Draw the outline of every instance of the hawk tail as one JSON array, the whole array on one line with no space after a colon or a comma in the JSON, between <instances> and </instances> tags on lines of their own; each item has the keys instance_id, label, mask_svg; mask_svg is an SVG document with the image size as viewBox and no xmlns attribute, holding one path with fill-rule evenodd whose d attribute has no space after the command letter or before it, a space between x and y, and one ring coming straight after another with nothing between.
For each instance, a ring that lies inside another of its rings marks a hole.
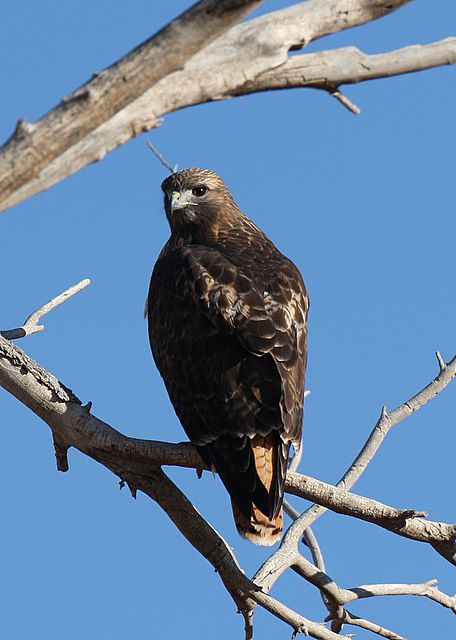
<instances>
[{"instance_id":1,"label":"hawk tail","mask_svg":"<svg viewBox=\"0 0 456 640\"><path fill-rule=\"evenodd\" d=\"M249 519L242 513L236 503L232 499L231 503L236 527L240 535L244 538L255 544L265 546L270 546L276 543L281 537L283 524L283 511L282 506L275 518L268 518L252 503L251 515Z\"/></svg>"},{"instance_id":2,"label":"hawk tail","mask_svg":"<svg viewBox=\"0 0 456 640\"><path fill-rule=\"evenodd\" d=\"M266 436L257 435L252 438L251 445L253 457L258 479L267 493L269 505L262 505L258 500L258 496L255 496L247 509L241 509L232 499L232 506L235 524L239 533L243 537L256 544L266 546L272 545L280 539L283 526L283 510L282 506L283 488L289 444L281 443L278 433L271 433ZM261 510L255 502L262 506Z\"/></svg>"}]
</instances>

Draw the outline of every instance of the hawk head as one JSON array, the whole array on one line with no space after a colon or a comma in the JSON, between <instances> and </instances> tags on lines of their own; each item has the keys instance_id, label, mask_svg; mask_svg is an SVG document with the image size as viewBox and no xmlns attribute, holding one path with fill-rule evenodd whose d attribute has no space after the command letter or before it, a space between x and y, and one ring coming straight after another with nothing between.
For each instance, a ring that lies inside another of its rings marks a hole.
<instances>
[{"instance_id":1,"label":"hawk head","mask_svg":"<svg viewBox=\"0 0 456 640\"><path fill-rule=\"evenodd\" d=\"M238 210L230 193L221 178L215 173L205 169L191 168L174 173L163 181L161 186L164 193L164 204L166 215L170 225L172 233L183 234L189 233L199 235L203 232L216 233L221 212Z\"/></svg>"}]
</instances>

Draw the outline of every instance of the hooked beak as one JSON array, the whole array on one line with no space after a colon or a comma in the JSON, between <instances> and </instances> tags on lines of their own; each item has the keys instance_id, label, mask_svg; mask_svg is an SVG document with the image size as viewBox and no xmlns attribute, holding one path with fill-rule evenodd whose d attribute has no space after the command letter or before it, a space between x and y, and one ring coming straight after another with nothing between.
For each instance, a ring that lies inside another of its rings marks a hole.
<instances>
[{"instance_id":1,"label":"hooked beak","mask_svg":"<svg viewBox=\"0 0 456 640\"><path fill-rule=\"evenodd\" d=\"M171 212L181 209L190 204L195 204L192 199L190 194L186 192L173 191L171 196L171 200L170 205Z\"/></svg>"}]
</instances>

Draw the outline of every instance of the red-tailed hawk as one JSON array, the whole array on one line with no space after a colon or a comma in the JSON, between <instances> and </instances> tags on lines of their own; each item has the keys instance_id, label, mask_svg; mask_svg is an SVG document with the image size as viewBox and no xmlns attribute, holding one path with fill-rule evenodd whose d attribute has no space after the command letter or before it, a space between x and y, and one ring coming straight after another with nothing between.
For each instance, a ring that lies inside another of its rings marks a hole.
<instances>
[{"instance_id":1,"label":"red-tailed hawk","mask_svg":"<svg viewBox=\"0 0 456 640\"><path fill-rule=\"evenodd\" d=\"M231 498L236 527L241 535L257 544L271 545L280 538L283 520L282 503L290 444L300 449L307 342L306 324L309 301L300 273L293 263L281 253L261 230L241 212L221 178L210 170L191 168L172 174L162 183L165 211L172 232L154 267L148 297L149 338L155 362L164 380L170 399L185 431L205 462L217 471Z\"/></svg>"}]
</instances>

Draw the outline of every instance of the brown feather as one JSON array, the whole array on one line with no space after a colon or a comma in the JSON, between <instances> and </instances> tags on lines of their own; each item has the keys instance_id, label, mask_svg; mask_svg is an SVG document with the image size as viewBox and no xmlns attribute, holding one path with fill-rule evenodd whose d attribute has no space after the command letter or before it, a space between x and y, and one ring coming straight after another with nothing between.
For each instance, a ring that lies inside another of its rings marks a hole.
<instances>
[{"instance_id":1,"label":"brown feather","mask_svg":"<svg viewBox=\"0 0 456 640\"><path fill-rule=\"evenodd\" d=\"M281 505L272 519L265 514L252 502L250 517L246 517L232 499L232 506L235 524L241 536L256 544L269 546L275 543L281 536L283 524L283 511ZM265 437L259 435L252 438L250 445L252 449L256 471L260 481L269 495L273 495L274 487L277 482L277 466L278 446L272 433Z\"/></svg>"},{"instance_id":2,"label":"brown feather","mask_svg":"<svg viewBox=\"0 0 456 640\"><path fill-rule=\"evenodd\" d=\"M234 520L238 533L244 538L255 544L263 546L270 546L276 543L281 537L283 526L283 508L281 507L278 514L275 518L270 519L261 512L256 506L252 504L252 512L250 518L246 518L232 498L231 500Z\"/></svg>"}]
</instances>

